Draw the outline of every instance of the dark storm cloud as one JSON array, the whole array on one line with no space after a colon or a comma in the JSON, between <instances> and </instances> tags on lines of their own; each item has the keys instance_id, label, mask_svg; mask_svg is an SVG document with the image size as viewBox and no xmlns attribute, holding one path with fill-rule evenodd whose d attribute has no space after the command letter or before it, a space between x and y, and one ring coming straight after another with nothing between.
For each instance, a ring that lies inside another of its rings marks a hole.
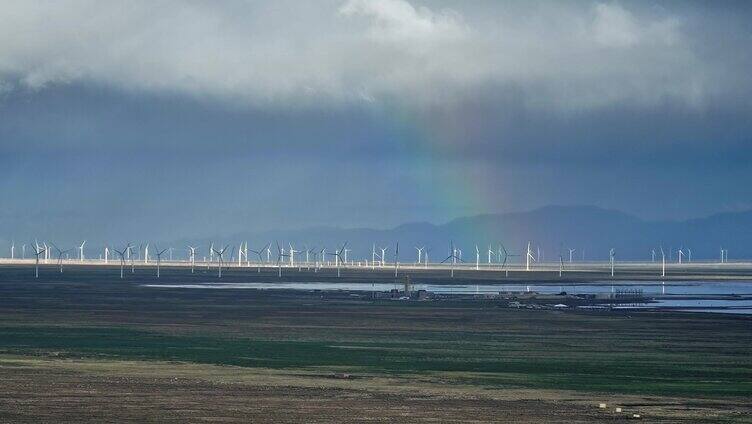
<instances>
[{"instance_id":1,"label":"dark storm cloud","mask_svg":"<svg viewBox=\"0 0 752 424\"><path fill-rule=\"evenodd\" d=\"M552 203L582 203L617 208L649 217L684 217L749 207L752 193L742 182L752 180L751 116L752 16L748 3L658 2L423 2L354 0L310 2L144 2L7 2L0 10L0 164L6 177L0 180L0 192L8 201L1 215L3 238L41 233L78 234L86 231L113 237L170 238L322 224L388 226L411 220L445 221L459 215L529 208Z\"/></svg>"}]
</instances>

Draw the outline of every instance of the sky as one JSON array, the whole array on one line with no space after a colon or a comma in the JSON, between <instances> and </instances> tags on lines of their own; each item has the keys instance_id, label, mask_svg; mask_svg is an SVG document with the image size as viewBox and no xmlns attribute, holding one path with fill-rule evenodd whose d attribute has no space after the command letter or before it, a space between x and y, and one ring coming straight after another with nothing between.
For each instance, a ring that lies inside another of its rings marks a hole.
<instances>
[{"instance_id":1,"label":"sky","mask_svg":"<svg viewBox=\"0 0 752 424\"><path fill-rule=\"evenodd\" d=\"M532 209L547 205L592 205L620 210L647 219L683 219L752 208L752 6L749 2L635 1L480 1L447 0L185 1L5 0L0 13L0 240L47 235L74 240L90 234L115 238L182 238L318 226L386 228L415 220L442 223L461 216Z\"/></svg>"}]
</instances>

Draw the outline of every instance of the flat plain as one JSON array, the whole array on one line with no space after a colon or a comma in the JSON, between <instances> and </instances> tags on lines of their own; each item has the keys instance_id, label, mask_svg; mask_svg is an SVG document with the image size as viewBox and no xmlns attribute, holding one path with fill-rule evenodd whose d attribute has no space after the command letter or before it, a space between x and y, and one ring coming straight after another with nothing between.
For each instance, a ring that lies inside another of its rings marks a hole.
<instances>
[{"instance_id":1,"label":"flat plain","mask_svg":"<svg viewBox=\"0 0 752 424\"><path fill-rule=\"evenodd\" d=\"M149 288L156 280L151 270L138 269L120 281L119 270L111 267L69 267L61 274L51 265L43 267L37 280L30 266L0 266L0 422L99 422L103 421L178 422L192 421L317 422L619 422L638 414L646 422L752 422L752 318L738 315L645 311L567 311L508 309L492 301L441 301L435 302L365 301L341 292L262 290ZM214 271L199 270L193 275L185 268L164 268L159 283L219 282ZM275 282L272 274L251 269L228 271L221 282Z\"/></svg>"}]
</instances>

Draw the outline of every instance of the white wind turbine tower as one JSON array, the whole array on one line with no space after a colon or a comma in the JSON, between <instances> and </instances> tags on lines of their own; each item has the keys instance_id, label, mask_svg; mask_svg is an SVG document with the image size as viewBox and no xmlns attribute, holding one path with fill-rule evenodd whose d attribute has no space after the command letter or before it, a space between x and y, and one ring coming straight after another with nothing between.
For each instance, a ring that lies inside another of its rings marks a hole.
<instances>
[{"instance_id":1,"label":"white wind turbine tower","mask_svg":"<svg viewBox=\"0 0 752 424\"><path fill-rule=\"evenodd\" d=\"M289 243L289 249L290 267L294 267L294 261L295 253L300 253L300 251L295 250L292 245L293 244Z\"/></svg>"},{"instance_id":2,"label":"white wind turbine tower","mask_svg":"<svg viewBox=\"0 0 752 424\"><path fill-rule=\"evenodd\" d=\"M613 278L614 274L614 268L615 256L615 252L614 248L611 248L609 252L610 263L611 269L611 275Z\"/></svg>"},{"instance_id":3,"label":"white wind turbine tower","mask_svg":"<svg viewBox=\"0 0 752 424\"><path fill-rule=\"evenodd\" d=\"M681 264L684 255L683 248L680 247L678 251L678 263Z\"/></svg>"},{"instance_id":4,"label":"white wind turbine tower","mask_svg":"<svg viewBox=\"0 0 752 424\"><path fill-rule=\"evenodd\" d=\"M376 258L376 248L374 243L372 246L372 259L371 264L373 270L375 268Z\"/></svg>"},{"instance_id":5,"label":"white wind turbine tower","mask_svg":"<svg viewBox=\"0 0 752 424\"><path fill-rule=\"evenodd\" d=\"M396 242L395 257L395 270L394 274L395 278L398 276L399 262L399 242Z\"/></svg>"},{"instance_id":6,"label":"white wind turbine tower","mask_svg":"<svg viewBox=\"0 0 752 424\"><path fill-rule=\"evenodd\" d=\"M62 257L62 256L68 252L73 249L62 250L58 248L53 242L50 243L53 247L58 253L58 260L59 272L63 274Z\"/></svg>"},{"instance_id":7,"label":"white wind turbine tower","mask_svg":"<svg viewBox=\"0 0 752 424\"><path fill-rule=\"evenodd\" d=\"M157 257L157 278L160 278L160 271L161 259L161 255L168 249L164 249L160 251L156 245L155 244L155 249ZM148 244L147 247L148 249Z\"/></svg>"},{"instance_id":8,"label":"white wind turbine tower","mask_svg":"<svg viewBox=\"0 0 752 424\"><path fill-rule=\"evenodd\" d=\"M344 248L344 265L347 266L348 266L347 255L351 250L346 248L345 250Z\"/></svg>"},{"instance_id":9,"label":"white wind turbine tower","mask_svg":"<svg viewBox=\"0 0 752 424\"><path fill-rule=\"evenodd\" d=\"M210 243L209 252L209 261L212 262L214 261L214 251L215 253L214 247L214 243L212 242Z\"/></svg>"},{"instance_id":10,"label":"white wind turbine tower","mask_svg":"<svg viewBox=\"0 0 752 424\"><path fill-rule=\"evenodd\" d=\"M537 253L536 257L542 262L544 261L543 256L541 254L541 250L540 246L537 246Z\"/></svg>"},{"instance_id":11,"label":"white wind turbine tower","mask_svg":"<svg viewBox=\"0 0 752 424\"><path fill-rule=\"evenodd\" d=\"M573 255L576 250L577 249L570 248L568 249L569 253L569 263L572 263L573 261Z\"/></svg>"},{"instance_id":12,"label":"white wind turbine tower","mask_svg":"<svg viewBox=\"0 0 752 424\"><path fill-rule=\"evenodd\" d=\"M127 257L130 262L131 268L131 273L134 274L135 272L134 256L132 252L134 248L129 242L126 248L127 256Z\"/></svg>"},{"instance_id":13,"label":"white wind turbine tower","mask_svg":"<svg viewBox=\"0 0 752 424\"><path fill-rule=\"evenodd\" d=\"M653 249L651 249L651 262L655 262L656 256L656 251L653 247Z\"/></svg>"},{"instance_id":14,"label":"white wind turbine tower","mask_svg":"<svg viewBox=\"0 0 752 424\"><path fill-rule=\"evenodd\" d=\"M25 259L25 256L26 244L22 244L22 259Z\"/></svg>"},{"instance_id":15,"label":"white wind turbine tower","mask_svg":"<svg viewBox=\"0 0 752 424\"><path fill-rule=\"evenodd\" d=\"M38 278L39 272L39 257L40 255L45 253L45 249L42 249L38 244L38 242L35 242L35 244L31 246L34 248L34 253L36 258L35 263L35 278Z\"/></svg>"},{"instance_id":16,"label":"white wind turbine tower","mask_svg":"<svg viewBox=\"0 0 752 424\"><path fill-rule=\"evenodd\" d=\"M388 249L388 246L380 249L382 253L381 254L381 266L384 267L385 265L385 257L386 259L385 253Z\"/></svg>"},{"instance_id":17,"label":"white wind turbine tower","mask_svg":"<svg viewBox=\"0 0 752 424\"><path fill-rule=\"evenodd\" d=\"M491 243L490 245L489 243L488 253L487 251L488 259L488 264L490 269L492 261L492 256L495 256L495 252L492 249Z\"/></svg>"},{"instance_id":18,"label":"white wind turbine tower","mask_svg":"<svg viewBox=\"0 0 752 424\"><path fill-rule=\"evenodd\" d=\"M536 259L533 255L531 251L531 244L529 241L527 245L526 256L526 271L530 271L530 261L536 261Z\"/></svg>"},{"instance_id":19,"label":"white wind turbine tower","mask_svg":"<svg viewBox=\"0 0 752 424\"><path fill-rule=\"evenodd\" d=\"M84 261L84 247L86 243L86 240L84 240L78 248L79 252L79 261L82 262Z\"/></svg>"},{"instance_id":20,"label":"white wind turbine tower","mask_svg":"<svg viewBox=\"0 0 752 424\"><path fill-rule=\"evenodd\" d=\"M109 255L109 248L110 247L106 246L104 248L104 263L106 264L108 263Z\"/></svg>"},{"instance_id":21,"label":"white wind turbine tower","mask_svg":"<svg viewBox=\"0 0 752 424\"><path fill-rule=\"evenodd\" d=\"M315 247L309 250L311 256L312 255L313 256L314 268L314 273L318 272L318 258L319 254ZM310 270L310 264L307 269Z\"/></svg>"},{"instance_id":22,"label":"white wind turbine tower","mask_svg":"<svg viewBox=\"0 0 752 424\"><path fill-rule=\"evenodd\" d=\"M124 277L125 255L128 250L129 250L130 244L128 244L122 251L113 248L114 251L119 255L120 259L120 278L123 279Z\"/></svg>"},{"instance_id":23,"label":"white wind turbine tower","mask_svg":"<svg viewBox=\"0 0 752 424\"><path fill-rule=\"evenodd\" d=\"M278 241L276 245L278 252L277 260L276 264L278 268L278 277L280 277L281 279L282 273L282 265L283 259L281 258L287 257L290 255L284 253L286 252L281 248Z\"/></svg>"},{"instance_id":24,"label":"white wind turbine tower","mask_svg":"<svg viewBox=\"0 0 752 424\"><path fill-rule=\"evenodd\" d=\"M218 251L214 249L214 253L216 253L218 257L218 278L221 278L222 274L223 256L226 250L228 249L229 245L226 245L224 248Z\"/></svg>"},{"instance_id":25,"label":"white wind turbine tower","mask_svg":"<svg viewBox=\"0 0 752 424\"><path fill-rule=\"evenodd\" d=\"M148 242L145 246L144 253L144 263L147 264L148 264L149 258L149 244Z\"/></svg>"},{"instance_id":26,"label":"white wind turbine tower","mask_svg":"<svg viewBox=\"0 0 752 424\"><path fill-rule=\"evenodd\" d=\"M422 254L425 248L425 246L423 246L419 248L416 245L415 249L417 252L417 264L421 264L422 260Z\"/></svg>"},{"instance_id":27,"label":"white wind turbine tower","mask_svg":"<svg viewBox=\"0 0 752 424\"><path fill-rule=\"evenodd\" d=\"M191 267L191 271L192 275L194 273L195 259L196 247L190 246L188 246L189 252L189 259Z\"/></svg>"},{"instance_id":28,"label":"white wind turbine tower","mask_svg":"<svg viewBox=\"0 0 752 424\"><path fill-rule=\"evenodd\" d=\"M46 243L47 242L43 242L44 248L44 258L45 264L47 264L49 260L51 252L51 250Z\"/></svg>"},{"instance_id":29,"label":"white wind turbine tower","mask_svg":"<svg viewBox=\"0 0 752 424\"><path fill-rule=\"evenodd\" d=\"M169 257L169 261L172 262L173 260L173 248L171 247L168 248Z\"/></svg>"},{"instance_id":30,"label":"white wind turbine tower","mask_svg":"<svg viewBox=\"0 0 752 424\"><path fill-rule=\"evenodd\" d=\"M260 273L261 264L263 263L263 256L262 256L265 251L268 251L270 245L268 242L267 245L266 245L257 251L255 250L251 250L252 253L256 254L259 260L257 268L257 273Z\"/></svg>"},{"instance_id":31,"label":"white wind turbine tower","mask_svg":"<svg viewBox=\"0 0 752 424\"><path fill-rule=\"evenodd\" d=\"M11 246L10 253L11 251L11 260L13 260L14 259L15 243L16 242L12 241Z\"/></svg>"},{"instance_id":32,"label":"white wind turbine tower","mask_svg":"<svg viewBox=\"0 0 752 424\"><path fill-rule=\"evenodd\" d=\"M480 257L480 253L479 249L477 245L475 245L476 255L476 265L475 269L478 270L479 270Z\"/></svg>"},{"instance_id":33,"label":"white wind turbine tower","mask_svg":"<svg viewBox=\"0 0 752 424\"><path fill-rule=\"evenodd\" d=\"M453 279L454 275L454 268L458 258L457 253L457 249L454 247L453 242L450 242L449 251L449 256L446 258L441 262L442 264L447 262L451 260L450 265L451 263L450 271L450 275Z\"/></svg>"},{"instance_id":34,"label":"white wind turbine tower","mask_svg":"<svg viewBox=\"0 0 752 424\"><path fill-rule=\"evenodd\" d=\"M660 248L662 263L662 271L661 276L664 277L665 277L665 267L666 263L665 258L665 254L664 250L661 245Z\"/></svg>"},{"instance_id":35,"label":"white wind turbine tower","mask_svg":"<svg viewBox=\"0 0 752 424\"><path fill-rule=\"evenodd\" d=\"M238 249L238 267L241 267L244 256L247 263L248 259L248 253L247 240L245 243L241 242Z\"/></svg>"},{"instance_id":36,"label":"white wind turbine tower","mask_svg":"<svg viewBox=\"0 0 752 424\"><path fill-rule=\"evenodd\" d=\"M324 266L325 259L326 253L326 248L322 248L318 253L318 260L316 257L315 259L317 262L317 268L319 268L319 269Z\"/></svg>"},{"instance_id":37,"label":"white wind turbine tower","mask_svg":"<svg viewBox=\"0 0 752 424\"><path fill-rule=\"evenodd\" d=\"M429 259L429 254L431 250L430 248L426 250L424 254L424 268L428 269Z\"/></svg>"},{"instance_id":38,"label":"white wind turbine tower","mask_svg":"<svg viewBox=\"0 0 752 424\"><path fill-rule=\"evenodd\" d=\"M691 248L687 248L688 254L687 259L688 257L688 262L690 262L691 264L692 258L692 253Z\"/></svg>"},{"instance_id":39,"label":"white wind turbine tower","mask_svg":"<svg viewBox=\"0 0 752 424\"><path fill-rule=\"evenodd\" d=\"M342 264L343 259L342 254L344 251L346 247L348 242L345 242L339 250L335 250L335 252L329 255L334 256L335 260L335 265L337 269L337 277L341 277L340 266L341 262Z\"/></svg>"}]
</instances>

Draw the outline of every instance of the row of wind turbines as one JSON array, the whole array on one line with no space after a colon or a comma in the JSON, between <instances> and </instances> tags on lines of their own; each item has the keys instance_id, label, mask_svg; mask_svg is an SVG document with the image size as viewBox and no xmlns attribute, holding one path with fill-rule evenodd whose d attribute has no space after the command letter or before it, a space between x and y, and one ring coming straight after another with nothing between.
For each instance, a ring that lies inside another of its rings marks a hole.
<instances>
[{"instance_id":1,"label":"row of wind turbines","mask_svg":"<svg viewBox=\"0 0 752 424\"><path fill-rule=\"evenodd\" d=\"M290 243L285 247L276 242L276 262L273 263L281 277L283 267L295 267L297 254L299 259L297 263L299 268L306 266L309 270L312 264L315 272L324 267L328 267L333 264L325 259L332 257L339 278L342 266L381 268L393 265L396 278L399 268L399 243L395 244L393 261L390 265L386 258L391 246L378 247L372 244L371 261L356 261L348 258L349 249L347 241L338 249L328 252L326 248L306 248L298 250ZM211 264L216 263L218 279L222 277L222 267L229 265L225 258L227 253L231 253L230 263L234 263L237 256L237 267L255 265L260 273L262 266L272 266L272 244L268 243L258 250L250 249L248 242L242 242L237 248L226 245L222 248L217 248L212 242L208 248L208 261L206 255L202 258L208 270ZM101 263L108 264L112 257L119 256L120 270L120 277L124 278L126 264L130 263L131 273L135 273L135 261L148 264L150 259L150 243L141 244L137 247L128 242L121 250L105 246L99 258ZM62 249L51 243L34 241L30 246L35 259L35 277L38 278L40 258L47 264L53 254L57 252L57 264L61 274L63 270L63 258L70 261L70 252L77 250L78 261L82 263L86 260L85 251L86 240L74 248ZM510 253L501 242L494 249L491 243L482 255L479 246L475 244L475 270L481 270L481 256L485 257L487 266L491 268L497 266L508 275L509 271L507 265L510 259L523 255ZM470 265L462 258L463 250L450 241L448 255L436 265L449 265L452 278L456 266L461 264ZM525 271L531 271L536 262L544 262L544 252L540 247L532 248L532 243L528 242L524 254ZM160 250L155 243L152 250L152 261L156 255L156 277L160 278L160 267L166 252L170 262L173 262L173 247ZM432 249L422 246L415 246L416 260L412 265L426 268L430 266L429 257ZM199 247L188 245L186 261L190 264L192 274L195 269ZM676 252L678 264L692 261L692 249L681 247ZM651 250L651 261L655 262L659 250L662 264L661 276L665 276L666 262L666 255L662 246ZM609 265L613 277L616 260L615 248L609 250ZM567 248L568 262L572 264L577 248ZM720 261L725 264L728 260L728 250L720 248ZM564 255L559 253L559 275L564 271ZM10 248L10 258L15 259L16 242L12 241ZM25 260L27 244L22 244L21 249L21 258ZM251 254L257 257L259 261L251 262ZM579 249L584 262L584 249ZM673 256L673 249L670 249L669 257Z\"/></svg>"}]
</instances>

